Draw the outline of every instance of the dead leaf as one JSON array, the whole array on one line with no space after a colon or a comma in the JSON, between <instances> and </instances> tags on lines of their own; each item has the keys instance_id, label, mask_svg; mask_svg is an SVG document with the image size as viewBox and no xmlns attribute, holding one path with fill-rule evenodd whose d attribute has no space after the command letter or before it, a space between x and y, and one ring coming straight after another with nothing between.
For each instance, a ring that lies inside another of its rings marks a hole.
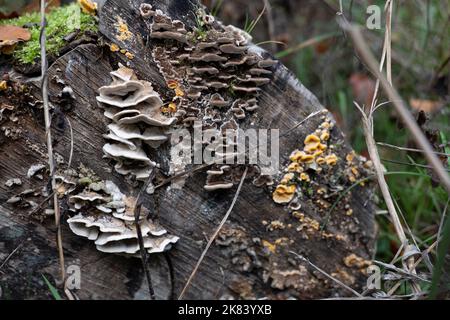
<instances>
[{"instance_id":1,"label":"dead leaf","mask_svg":"<svg viewBox=\"0 0 450 320\"><path fill-rule=\"evenodd\" d=\"M314 46L316 54L324 54L327 52L328 52L332 45L332 39L326 39L318 43Z\"/></svg>"},{"instance_id":2,"label":"dead leaf","mask_svg":"<svg viewBox=\"0 0 450 320\"><path fill-rule=\"evenodd\" d=\"M5 26L0 26L0 41L10 41L8 40L17 41L26 41L30 40L31 36L31 34L29 30L24 28L19 27L10 25L3 25Z\"/></svg>"},{"instance_id":3,"label":"dead leaf","mask_svg":"<svg viewBox=\"0 0 450 320\"><path fill-rule=\"evenodd\" d=\"M358 104L368 107L371 105L375 89L376 84L374 80L365 74L361 73L353 73L350 78L349 82L351 86L354 99Z\"/></svg>"},{"instance_id":4,"label":"dead leaf","mask_svg":"<svg viewBox=\"0 0 450 320\"><path fill-rule=\"evenodd\" d=\"M423 111L426 113L432 113L438 111L442 108L443 104L441 101L437 101L421 99L417 99L411 98L409 102L410 102L411 108L417 111Z\"/></svg>"},{"instance_id":5,"label":"dead leaf","mask_svg":"<svg viewBox=\"0 0 450 320\"><path fill-rule=\"evenodd\" d=\"M20 42L25 41L29 41L31 38L31 34L29 30L24 28L19 27L10 25L0 26L0 52L4 54L12 54L16 46Z\"/></svg>"}]
</instances>

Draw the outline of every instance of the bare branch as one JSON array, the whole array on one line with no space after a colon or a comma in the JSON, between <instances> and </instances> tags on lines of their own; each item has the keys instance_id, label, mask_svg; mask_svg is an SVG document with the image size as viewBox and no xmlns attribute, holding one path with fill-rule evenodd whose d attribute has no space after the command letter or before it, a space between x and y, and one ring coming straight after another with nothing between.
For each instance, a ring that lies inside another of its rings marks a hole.
<instances>
[{"instance_id":1,"label":"bare branch","mask_svg":"<svg viewBox=\"0 0 450 320\"><path fill-rule=\"evenodd\" d=\"M237 200L244 182L248 171L248 167L247 166L241 178L240 183L234 197L232 202L227 212L216 230L208 242L197 263L187 281L181 293L178 298L178 300L181 300L191 283L200 266L210 247L215 240L228 218L232 211Z\"/></svg>"}]
</instances>

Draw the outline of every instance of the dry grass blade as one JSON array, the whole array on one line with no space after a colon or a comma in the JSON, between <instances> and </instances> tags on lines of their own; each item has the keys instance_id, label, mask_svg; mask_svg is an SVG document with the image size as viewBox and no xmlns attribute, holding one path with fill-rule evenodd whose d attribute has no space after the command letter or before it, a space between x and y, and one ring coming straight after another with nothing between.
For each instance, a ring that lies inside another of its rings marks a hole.
<instances>
[{"instance_id":1,"label":"dry grass blade","mask_svg":"<svg viewBox=\"0 0 450 320\"><path fill-rule=\"evenodd\" d=\"M276 46L274 41L273 41L275 38L275 29L272 11L272 7L269 0L263 0L264 4L264 5L266 8L266 13L268 28L269 38L272 44L272 50L274 51L276 50Z\"/></svg>"},{"instance_id":2,"label":"dry grass blade","mask_svg":"<svg viewBox=\"0 0 450 320\"><path fill-rule=\"evenodd\" d=\"M237 200L245 180L247 173L248 169L247 166L242 176L238 187L232 202L229 208L218 227L214 233L209 240L196 265L193 270L179 296L178 299L181 300L185 294L190 285L200 266L209 249L227 220L232 211Z\"/></svg>"},{"instance_id":3,"label":"dry grass blade","mask_svg":"<svg viewBox=\"0 0 450 320\"><path fill-rule=\"evenodd\" d=\"M53 151L51 131L51 123L49 107L48 86L48 78L47 71L48 65L46 53L46 20L45 16L46 2L45 0L40 0L41 28L40 38L41 54L41 82L42 96L44 109L45 129L47 145L47 150L50 175L54 206L55 222L57 229L57 245L59 256L61 276L61 281L64 282L65 278L64 253L63 254L62 240L61 219L58 195L56 191L55 169L55 164L53 155Z\"/></svg>"},{"instance_id":4,"label":"dry grass blade","mask_svg":"<svg viewBox=\"0 0 450 320\"><path fill-rule=\"evenodd\" d=\"M400 96L394 87L390 84L386 78L378 69L376 61L369 49L367 44L364 39L359 28L355 26L343 25L343 28L349 31L356 47L360 53L361 57L369 67L371 72L380 80L381 85L389 98L392 102L405 125L411 133L413 138L418 146L423 150L426 158L439 178L441 183L450 195L450 178L436 154L424 134L421 130Z\"/></svg>"},{"instance_id":5,"label":"dry grass blade","mask_svg":"<svg viewBox=\"0 0 450 320\"><path fill-rule=\"evenodd\" d=\"M402 147L386 143L381 142L377 142L377 145L394 149L404 151L419 153L423 153L425 151L418 149ZM435 152L436 155L440 155L450 157L450 155L449 153L439 152Z\"/></svg>"},{"instance_id":6,"label":"dry grass blade","mask_svg":"<svg viewBox=\"0 0 450 320\"><path fill-rule=\"evenodd\" d=\"M394 265L385 263L380 261L374 260L374 264L375 263L385 268L396 272L401 275L405 276L411 279L414 279L425 282L429 282L431 281L427 279L420 276L419 276L411 271L406 270L399 268ZM411 268L413 267L412 265Z\"/></svg>"},{"instance_id":7,"label":"dry grass blade","mask_svg":"<svg viewBox=\"0 0 450 320\"><path fill-rule=\"evenodd\" d=\"M288 135L293 131L299 127L304 123L313 117L318 115L319 114L323 113L323 110L318 110L320 111L317 111L308 115L308 116L299 122L293 127L289 129L289 130L285 132L281 135L280 134L280 138Z\"/></svg>"},{"instance_id":8,"label":"dry grass blade","mask_svg":"<svg viewBox=\"0 0 450 320\"><path fill-rule=\"evenodd\" d=\"M362 117L364 134L370 157L373 162L376 175L380 189L386 204L388 210L395 228L397 234L403 246L407 248L408 241L400 220L392 198L385 178L383 168L373 135L372 136L373 128L373 119L368 117L362 108L355 101L355 105L361 113Z\"/></svg>"}]
</instances>

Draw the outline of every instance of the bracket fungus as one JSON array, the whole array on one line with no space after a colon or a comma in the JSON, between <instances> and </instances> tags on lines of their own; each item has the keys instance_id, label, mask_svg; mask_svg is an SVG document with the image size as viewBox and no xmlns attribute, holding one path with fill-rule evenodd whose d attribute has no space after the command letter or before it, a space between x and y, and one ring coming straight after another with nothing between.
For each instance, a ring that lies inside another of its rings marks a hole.
<instances>
[{"instance_id":1,"label":"bracket fungus","mask_svg":"<svg viewBox=\"0 0 450 320\"><path fill-rule=\"evenodd\" d=\"M76 214L67 220L70 228L75 234L86 238L94 242L98 250L103 252L110 253L126 254L135 256L138 255L139 249L138 237L135 223L133 210L136 199L124 195L115 184L110 181L104 181L97 183L92 183L88 185L80 192L69 196L70 211ZM171 246L177 242L179 238L170 234L155 221L148 218L148 210L143 210L139 219L139 225L143 238L144 246L148 253L154 253L163 252L170 249Z\"/></svg>"},{"instance_id":2,"label":"bracket fungus","mask_svg":"<svg viewBox=\"0 0 450 320\"><path fill-rule=\"evenodd\" d=\"M163 103L158 93L154 91L150 82L139 80L131 69L121 66L118 70L112 71L111 75L113 80L111 84L100 88L97 100L105 106L105 116L113 122L108 125L109 133L103 136L111 142L104 145L103 150L106 157L112 158L116 161L115 170L119 173L124 175L133 174L137 180L145 180L149 177L152 169L158 165L153 161L145 150L145 146L156 149L168 140L167 129L177 120L173 117L167 117L161 111Z\"/></svg>"},{"instance_id":3,"label":"bracket fungus","mask_svg":"<svg viewBox=\"0 0 450 320\"><path fill-rule=\"evenodd\" d=\"M224 26L200 9L196 14L201 24L191 31L181 22L173 19L159 10L148 4L142 4L140 8L141 16L148 20L148 26L153 45L152 56L170 89L174 90L177 109L175 115L177 122L191 128L196 121L202 122L202 129L216 128L218 131L225 124L233 121L237 124L233 130L238 130L243 123L249 123L249 117L258 111L258 98L261 87L271 82L272 68L277 62L271 59L262 58L257 51L252 51L251 36L239 29L231 26ZM209 173L205 189L210 191L214 190L231 188L235 183L228 181L220 181L219 176ZM183 94L177 94L177 90ZM221 167L217 166L213 171Z\"/></svg>"}]
</instances>

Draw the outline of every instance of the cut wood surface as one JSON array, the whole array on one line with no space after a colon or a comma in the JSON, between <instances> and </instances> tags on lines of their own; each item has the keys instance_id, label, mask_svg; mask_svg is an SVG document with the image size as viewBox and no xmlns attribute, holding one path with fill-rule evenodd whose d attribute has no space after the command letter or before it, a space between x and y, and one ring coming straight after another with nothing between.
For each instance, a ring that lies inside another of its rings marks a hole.
<instances>
[{"instance_id":1,"label":"cut wood surface","mask_svg":"<svg viewBox=\"0 0 450 320\"><path fill-rule=\"evenodd\" d=\"M319 267L359 292L366 283L365 265L373 257L375 236L374 207L370 184L356 186L340 198L351 183L336 191L324 209L314 198L302 201L300 212L310 219L300 223L285 206L277 204L272 200L273 187L257 188L249 180L244 185L234 208L218 239L208 252L184 298L189 299L248 298L312 298L349 295L347 291L295 256L292 252L302 255ZM146 24L139 14L140 0L108 0L99 13L101 31L108 45L82 45L61 57L49 67L50 96L53 107L54 144L59 168L66 168L71 150L71 127L73 131L73 155L72 168L77 168L82 164L96 173L101 179L112 180L125 194L135 194L139 187L115 172L110 161L103 158L104 133L108 122L96 100L98 88L111 82L109 72L116 69L119 62L132 68L140 79L151 81L158 93L167 90L165 82L150 54L151 42ZM47 163L42 112L38 104L33 106L25 103L22 98L17 122L9 121L1 125L19 133L13 135L0 131L0 281L2 298L42 299L52 297L41 275L56 282L58 273L58 262L55 241L56 233L51 217L36 220L36 211L30 216L30 208L6 203L8 199L28 189L40 192L48 183L48 176L27 178L27 171L33 165ZM204 190L206 170L189 175L184 189L176 190L168 186L158 189L153 197L148 196L144 203L170 233L180 237L178 243L167 253L150 255L150 269L157 299L176 298L185 284L206 244L231 204L236 188L211 193ZM91 241L74 235L66 225L67 211L63 210L63 242L67 265L78 265L81 269L81 289L74 292L81 299L149 299L148 291L140 259L98 252ZM300 126L295 126L313 113L324 109L315 97L280 62L274 67L273 81L264 87L259 99L258 121L254 127L280 130L280 151L281 169L288 165L291 152L302 147L305 137L316 130L322 121L321 116L311 117ZM199 4L195 1L166 0L162 1L148 1L171 17L182 21L189 27L195 26L193 13ZM331 141L335 144L342 172L346 169L346 157L352 150L336 126L332 131ZM12 74L12 80L30 87L29 99L40 100L39 81ZM117 39L115 26L117 15L122 18L134 36L132 41L121 42ZM73 89L75 98L71 107L57 97L65 85ZM110 52L109 43L116 43L133 54L135 59L129 60L122 54ZM307 223L324 223L330 211L330 218L323 232ZM19 177L23 183L19 186L7 187L5 181ZM169 145L159 152L160 161L168 161ZM39 195L25 199L40 204L46 199ZM332 189L338 179L330 175L327 188ZM270 228L272 221L278 221L282 228ZM253 46L252 50L268 56L262 49ZM51 207L45 203L39 212Z\"/></svg>"}]
</instances>

